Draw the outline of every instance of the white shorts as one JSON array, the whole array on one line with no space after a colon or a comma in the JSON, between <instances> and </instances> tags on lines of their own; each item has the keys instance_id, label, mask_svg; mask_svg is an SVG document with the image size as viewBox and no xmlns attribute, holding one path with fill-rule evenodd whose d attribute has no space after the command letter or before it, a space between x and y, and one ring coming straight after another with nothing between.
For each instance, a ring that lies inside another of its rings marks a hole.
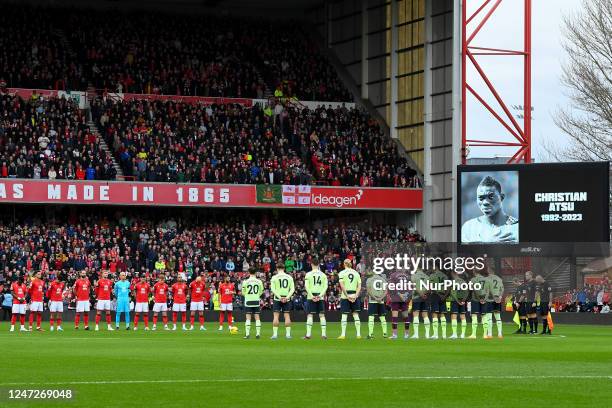
<instances>
[{"instance_id":1,"label":"white shorts","mask_svg":"<svg viewBox=\"0 0 612 408\"><path fill-rule=\"evenodd\" d=\"M49 305L49 309L51 313L63 313L63 302L61 301L50 301Z\"/></svg>"},{"instance_id":2,"label":"white shorts","mask_svg":"<svg viewBox=\"0 0 612 408\"><path fill-rule=\"evenodd\" d=\"M135 312L138 313L148 313L149 311L149 304L146 302L137 302L135 305Z\"/></svg>"},{"instance_id":3,"label":"white shorts","mask_svg":"<svg viewBox=\"0 0 612 408\"><path fill-rule=\"evenodd\" d=\"M166 303L154 303L153 310L154 313L165 312L168 310L167 305Z\"/></svg>"},{"instance_id":4,"label":"white shorts","mask_svg":"<svg viewBox=\"0 0 612 408\"><path fill-rule=\"evenodd\" d=\"M25 315L26 313L26 304L13 304L12 307L12 313L15 314L21 314Z\"/></svg>"},{"instance_id":5,"label":"white shorts","mask_svg":"<svg viewBox=\"0 0 612 408\"><path fill-rule=\"evenodd\" d=\"M204 303L203 301L197 302L192 302L194 301L190 302L190 310L193 311L203 311L204 309Z\"/></svg>"},{"instance_id":6,"label":"white shorts","mask_svg":"<svg viewBox=\"0 0 612 408\"><path fill-rule=\"evenodd\" d=\"M186 310L186 303L173 303L172 307L172 311L175 312L185 312Z\"/></svg>"},{"instance_id":7,"label":"white shorts","mask_svg":"<svg viewBox=\"0 0 612 408\"><path fill-rule=\"evenodd\" d=\"M220 306L220 310L223 311L233 311L233 304L231 303L221 303Z\"/></svg>"},{"instance_id":8,"label":"white shorts","mask_svg":"<svg viewBox=\"0 0 612 408\"><path fill-rule=\"evenodd\" d=\"M96 309L99 311L110 311L111 309L111 301L109 300L98 300L97 302Z\"/></svg>"},{"instance_id":9,"label":"white shorts","mask_svg":"<svg viewBox=\"0 0 612 408\"><path fill-rule=\"evenodd\" d=\"M30 312L43 312L44 309L43 302L34 301L30 303Z\"/></svg>"},{"instance_id":10,"label":"white shorts","mask_svg":"<svg viewBox=\"0 0 612 408\"><path fill-rule=\"evenodd\" d=\"M89 312L90 310L90 302L88 301L77 301L76 310L77 313L84 312Z\"/></svg>"}]
</instances>

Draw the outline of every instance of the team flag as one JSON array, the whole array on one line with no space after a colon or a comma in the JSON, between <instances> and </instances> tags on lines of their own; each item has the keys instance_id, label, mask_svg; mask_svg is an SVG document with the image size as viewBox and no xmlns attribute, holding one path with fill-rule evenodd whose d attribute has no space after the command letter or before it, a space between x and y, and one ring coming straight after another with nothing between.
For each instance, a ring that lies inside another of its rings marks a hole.
<instances>
[{"instance_id":1,"label":"team flag","mask_svg":"<svg viewBox=\"0 0 612 408\"><path fill-rule=\"evenodd\" d=\"M513 316L513 320L518 326L522 326L521 325L520 319L518 311L516 311L514 317Z\"/></svg>"},{"instance_id":2,"label":"team flag","mask_svg":"<svg viewBox=\"0 0 612 408\"><path fill-rule=\"evenodd\" d=\"M554 330L554 325L551 313L549 312L547 316L547 319L548 327L552 333L553 328Z\"/></svg>"},{"instance_id":3,"label":"team flag","mask_svg":"<svg viewBox=\"0 0 612 408\"><path fill-rule=\"evenodd\" d=\"M258 203L282 203L282 191L280 185L257 185L256 190L257 194L256 199Z\"/></svg>"}]
</instances>

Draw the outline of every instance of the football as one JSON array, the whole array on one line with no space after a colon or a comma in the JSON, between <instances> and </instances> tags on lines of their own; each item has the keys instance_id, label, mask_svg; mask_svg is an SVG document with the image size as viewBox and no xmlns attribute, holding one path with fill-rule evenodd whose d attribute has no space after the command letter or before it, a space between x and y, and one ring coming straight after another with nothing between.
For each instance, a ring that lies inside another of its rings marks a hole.
<instances>
[{"instance_id":1,"label":"football","mask_svg":"<svg viewBox=\"0 0 612 408\"><path fill-rule=\"evenodd\" d=\"M230 328L230 334L234 335L238 333L238 327L234 326Z\"/></svg>"}]
</instances>

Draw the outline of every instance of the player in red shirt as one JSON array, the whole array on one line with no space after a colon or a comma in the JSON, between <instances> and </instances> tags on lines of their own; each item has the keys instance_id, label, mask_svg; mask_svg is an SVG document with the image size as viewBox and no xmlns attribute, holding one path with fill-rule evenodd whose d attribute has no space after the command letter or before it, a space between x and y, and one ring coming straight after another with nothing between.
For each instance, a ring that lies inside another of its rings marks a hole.
<instances>
[{"instance_id":1,"label":"player in red shirt","mask_svg":"<svg viewBox=\"0 0 612 408\"><path fill-rule=\"evenodd\" d=\"M63 294L65 286L63 273L59 274L56 274L56 279L50 283L47 292L47 296L49 300L50 320L50 331L54 331L54 323L57 323L57 331L63 331L62 326L61 328L63 309Z\"/></svg>"},{"instance_id":2,"label":"player in red shirt","mask_svg":"<svg viewBox=\"0 0 612 408\"><path fill-rule=\"evenodd\" d=\"M163 272L159 273L158 280L153 287L154 300L153 313L153 325L152 330L156 330L156 327L158 319L158 315L161 311L165 331L166 330L169 330L167 323L167 302L168 286L165 282L165 276Z\"/></svg>"},{"instance_id":3,"label":"player in red shirt","mask_svg":"<svg viewBox=\"0 0 612 408\"><path fill-rule=\"evenodd\" d=\"M235 288L234 284L230 282L230 277L228 273L224 277L224 282L221 282L219 285L220 302L219 331L223 331L223 325L225 314L227 311L228 319L228 328L231 329L232 328L233 318L232 314L233 308L233 297L235 293Z\"/></svg>"},{"instance_id":4,"label":"player in red shirt","mask_svg":"<svg viewBox=\"0 0 612 408\"><path fill-rule=\"evenodd\" d=\"M86 271L80 271L80 278L76 280L73 289L74 294L76 297L75 329L76 331L79 328L80 314L83 314L84 328L86 330L90 330L88 325L89 321L90 301L91 283L86 275Z\"/></svg>"},{"instance_id":5,"label":"player in red shirt","mask_svg":"<svg viewBox=\"0 0 612 408\"><path fill-rule=\"evenodd\" d=\"M202 281L202 277L198 276L189 286L190 298L191 298L190 307L190 324L191 322L190 330L194 330L195 315L197 311L199 315L200 330L206 330L204 326L204 294L206 290L206 284Z\"/></svg>"},{"instance_id":6,"label":"player in red shirt","mask_svg":"<svg viewBox=\"0 0 612 408\"><path fill-rule=\"evenodd\" d=\"M11 290L13 298L12 312L11 325L10 331L13 332L15 331L15 324L18 315L20 319L20 331L27 331L25 325L26 303L27 285L26 287L25 280L27 279L27 275L24 273L20 278L20 280L15 282L11 285Z\"/></svg>"},{"instance_id":7,"label":"player in red shirt","mask_svg":"<svg viewBox=\"0 0 612 408\"><path fill-rule=\"evenodd\" d=\"M138 330L138 324L140 313L144 313L143 319L145 326L145 331L149 330L148 324L149 320L149 294L151 293L151 289L150 285L146 281L146 276L143 272L140 276L140 281L133 285L133 290L135 293L136 302L135 306L134 323L134 330Z\"/></svg>"},{"instance_id":8,"label":"player in red shirt","mask_svg":"<svg viewBox=\"0 0 612 408\"><path fill-rule=\"evenodd\" d=\"M112 280L108 279L108 271L102 271L102 275L95 285L95 295L97 300L96 305L96 310L95 331L99 331L99 324L102 312L104 311L107 324L107 330L112 331L114 330L111 323L111 297L113 289L113 284Z\"/></svg>"},{"instance_id":9,"label":"player in red shirt","mask_svg":"<svg viewBox=\"0 0 612 408\"><path fill-rule=\"evenodd\" d=\"M176 330L176 326L178 314L178 312L182 312L182 329L187 331L186 324L186 300L188 288L186 283L184 274L178 274L178 281L172 286L171 291L173 295L173 303L172 307L173 317L173 329L171 330Z\"/></svg>"},{"instance_id":10,"label":"player in red shirt","mask_svg":"<svg viewBox=\"0 0 612 408\"><path fill-rule=\"evenodd\" d=\"M38 270L30 282L28 290L30 297L30 308L29 327L29 331L32 331L34 317L36 317L36 331L44 331L41 327L44 297L44 289L45 283L42 279L42 272Z\"/></svg>"}]
</instances>

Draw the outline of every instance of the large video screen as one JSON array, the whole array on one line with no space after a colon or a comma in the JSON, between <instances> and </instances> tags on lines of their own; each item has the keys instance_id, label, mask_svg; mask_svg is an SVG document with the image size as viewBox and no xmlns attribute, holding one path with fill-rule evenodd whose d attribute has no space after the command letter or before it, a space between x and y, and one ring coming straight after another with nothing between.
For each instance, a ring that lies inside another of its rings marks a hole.
<instances>
[{"instance_id":1,"label":"large video screen","mask_svg":"<svg viewBox=\"0 0 612 408\"><path fill-rule=\"evenodd\" d=\"M458 167L458 242L462 244L505 244L539 242L609 242L609 162L592 163L561 163L506 165L470 165Z\"/></svg>"}]
</instances>

